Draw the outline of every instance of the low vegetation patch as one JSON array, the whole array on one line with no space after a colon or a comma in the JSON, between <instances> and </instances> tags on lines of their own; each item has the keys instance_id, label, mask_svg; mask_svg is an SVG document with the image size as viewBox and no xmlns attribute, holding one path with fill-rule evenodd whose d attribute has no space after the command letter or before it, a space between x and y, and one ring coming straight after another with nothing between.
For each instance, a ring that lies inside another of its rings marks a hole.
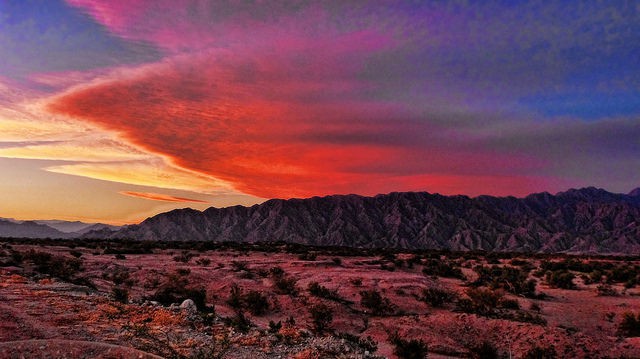
<instances>
[{"instance_id":1,"label":"low vegetation patch","mask_svg":"<svg viewBox=\"0 0 640 359\"><path fill-rule=\"evenodd\" d=\"M377 290L373 289L373 290L360 291L361 300L360 302L363 307L368 309L373 315L386 315L391 314L395 312L397 308L394 304L392 304L388 298L382 296Z\"/></svg>"},{"instance_id":2,"label":"low vegetation patch","mask_svg":"<svg viewBox=\"0 0 640 359\"><path fill-rule=\"evenodd\" d=\"M422 359L427 358L428 352L428 347L426 343L421 339L407 339L403 338L396 332L389 336L389 342L394 345L394 349L393 353L399 357L397 358L408 359Z\"/></svg>"}]
</instances>

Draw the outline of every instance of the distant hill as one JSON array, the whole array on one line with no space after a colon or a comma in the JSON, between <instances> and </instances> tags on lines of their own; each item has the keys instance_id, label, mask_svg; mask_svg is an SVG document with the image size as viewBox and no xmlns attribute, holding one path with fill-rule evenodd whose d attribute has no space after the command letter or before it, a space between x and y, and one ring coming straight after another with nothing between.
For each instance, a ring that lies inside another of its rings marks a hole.
<instances>
[{"instance_id":1,"label":"distant hill","mask_svg":"<svg viewBox=\"0 0 640 359\"><path fill-rule=\"evenodd\" d=\"M86 223L78 221L73 221L51 220L34 220L33 222L40 224L46 225L55 229L62 232L68 233L80 231L84 229L93 225L90 223Z\"/></svg>"},{"instance_id":2,"label":"distant hill","mask_svg":"<svg viewBox=\"0 0 640 359\"><path fill-rule=\"evenodd\" d=\"M99 223L86 223L77 221L47 220L19 221L20 220L0 218L0 237L33 238L74 238L79 237L91 231L102 230L106 233L110 233L122 227L113 226Z\"/></svg>"},{"instance_id":3,"label":"distant hill","mask_svg":"<svg viewBox=\"0 0 640 359\"><path fill-rule=\"evenodd\" d=\"M0 219L0 237L34 238L67 238L68 234L57 230L46 225L37 223L33 221L26 221L22 222Z\"/></svg>"},{"instance_id":4,"label":"distant hill","mask_svg":"<svg viewBox=\"0 0 640 359\"><path fill-rule=\"evenodd\" d=\"M640 254L640 189L627 194L617 194L591 187L580 189L573 189L553 195L545 192L530 195L524 198L483 196L472 198L465 196L445 196L423 192L394 193L372 197L352 195L338 195L305 199L273 200L249 207L210 208L202 212L191 209L176 210L154 216L137 225L127 226L116 232L88 232L85 237L116 238L132 238L144 240L187 240L248 242L263 241L282 241L315 245L333 245L372 248L436 249L508 251Z\"/></svg>"}]
</instances>

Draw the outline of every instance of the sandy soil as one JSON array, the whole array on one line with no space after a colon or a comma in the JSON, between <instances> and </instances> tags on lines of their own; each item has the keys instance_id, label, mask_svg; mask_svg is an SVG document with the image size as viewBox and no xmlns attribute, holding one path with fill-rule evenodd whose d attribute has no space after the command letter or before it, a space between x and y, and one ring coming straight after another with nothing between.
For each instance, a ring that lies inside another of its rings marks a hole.
<instances>
[{"instance_id":1,"label":"sandy soil","mask_svg":"<svg viewBox=\"0 0 640 359\"><path fill-rule=\"evenodd\" d=\"M462 269L468 280L424 276L421 265L396 267L393 271L382 268L379 257L340 257L319 255L313 260L301 260L297 254L229 251L191 252L194 256L186 264L173 259L182 252L177 250L157 250L152 254L126 254L124 259L115 259L114 255L78 247L85 270L81 274L95 283L95 289L39 274L34 275L27 266L0 267L0 342L35 340L68 340L116 345L136 349L164 357L254 357L258 358L293 357L305 358L334 357L394 357L390 334L397 332L402 338L422 340L428 345L430 358L471 357L479 344L489 342L504 357L521 357L534 347L553 347L558 357L585 358L614 357L640 357L640 339L619 337L616 330L624 312L640 312L640 290L614 285L620 296L597 296L596 284L586 285L578 278L575 291L551 288L538 278L537 291L547 294L546 299L532 299L506 294L507 298L517 300L522 311L535 313L529 309L534 302L541 308L538 315L546 321L546 325L483 316L456 311L454 303L445 303L444 308L435 308L418 299L422 290L431 287L449 289L463 297L469 283L475 277L470 261ZM191 310L165 306L145 300L169 279L181 275L194 287L201 286L206 289L208 306L215 307L215 314L200 314ZM226 321L237 313L227 302L234 283L244 293L255 289L266 296L270 306L263 315L244 313L254 326L246 333L241 333ZM361 290L377 290L395 307L392 312L376 315L361 304ZM316 333L308 309L321 302L333 311L333 318L326 332ZM127 287L130 297L129 304L118 303L109 296L114 285L112 274L127 271L131 280ZM281 267L285 277L296 279L297 295L281 294L269 269ZM375 354L336 335L346 333L363 338L369 336L378 344ZM338 293L339 300L319 298L310 294L306 288L312 281ZM65 247L14 245L12 250L25 251L32 249L69 257L70 249ZM269 322L284 322L292 316L296 324L285 325L278 333L268 333ZM535 266L539 261L529 259ZM482 258L473 263L484 263Z\"/></svg>"}]
</instances>

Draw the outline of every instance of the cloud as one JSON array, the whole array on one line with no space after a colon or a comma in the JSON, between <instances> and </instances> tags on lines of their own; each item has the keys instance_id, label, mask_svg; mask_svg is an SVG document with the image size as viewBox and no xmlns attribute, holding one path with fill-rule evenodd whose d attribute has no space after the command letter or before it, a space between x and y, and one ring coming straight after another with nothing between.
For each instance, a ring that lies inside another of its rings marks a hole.
<instances>
[{"instance_id":1,"label":"cloud","mask_svg":"<svg viewBox=\"0 0 640 359\"><path fill-rule=\"evenodd\" d=\"M103 138L88 138L74 141L42 141L34 143L17 143L13 146L0 147L0 157L11 158L34 159L45 159L63 161L70 161L93 162L115 161L138 160L149 158L149 155L135 149L122 143Z\"/></svg>"},{"instance_id":2,"label":"cloud","mask_svg":"<svg viewBox=\"0 0 640 359\"><path fill-rule=\"evenodd\" d=\"M419 116L403 106L362 96L370 89L370 84L357 78L358 61L345 64L342 59L351 57L350 44L358 38L356 47L367 47L365 35L360 34L334 40L346 44L324 49L323 57L317 60L313 52L301 59L297 51L288 52L286 48L276 51L242 52L212 51L194 56L181 56L88 86L71 90L51 100L49 107L53 112L87 120L101 127L114 131L144 150L166 156L176 165L222 180L242 192L261 197L291 197L354 192L372 194L384 191L430 189L479 194L486 190L477 178L484 176L511 176L510 190L523 194L540 184L541 178L525 178L541 165L534 155L517 157L485 149L473 143L484 141L477 133L451 127L430 114ZM447 177L457 186L442 186Z\"/></svg>"},{"instance_id":3,"label":"cloud","mask_svg":"<svg viewBox=\"0 0 640 359\"><path fill-rule=\"evenodd\" d=\"M136 64L159 59L158 49L148 43L126 41L110 33L100 24L62 1L48 1L44 3L36 1L18 1L16 2L2 2L0 22L0 51L3 55L0 65L0 75L20 80L34 72L52 72L88 70L125 64Z\"/></svg>"},{"instance_id":4,"label":"cloud","mask_svg":"<svg viewBox=\"0 0 640 359\"><path fill-rule=\"evenodd\" d=\"M522 108L520 98L547 92L556 94L576 88L635 88L627 70L637 60L627 49L633 41L634 16L618 18L612 6L595 5L578 7L560 2L534 2L515 7L488 1L463 7L462 2L440 2L423 5L337 2L296 3L284 2L250 3L189 0L179 1L121 1L68 0L124 39L149 42L164 50L167 55L162 61L113 73L95 81L69 89L49 101L50 112L83 120L113 133L142 151L164 158L170 164L219 180L239 191L261 197L287 197L354 192L368 194L396 190L426 190L453 193L523 194L543 189L558 189L578 179L598 184L607 179L602 168L618 171L637 162L639 151L628 135L616 143L613 134L635 133L636 117L625 120L603 119L595 126L576 119L541 118L539 108ZM617 36L599 36L607 23ZM621 159L612 159L610 148L621 148ZM75 167L75 173L90 174L90 166ZM630 175L625 181L637 180L637 175Z\"/></svg>"},{"instance_id":5,"label":"cloud","mask_svg":"<svg viewBox=\"0 0 640 359\"><path fill-rule=\"evenodd\" d=\"M154 193L140 192L126 191L122 191L118 193L125 195L133 197L146 199L149 200L169 202L180 202L203 203L208 203L207 201L185 198L181 197L177 197L169 195Z\"/></svg>"},{"instance_id":6,"label":"cloud","mask_svg":"<svg viewBox=\"0 0 640 359\"><path fill-rule=\"evenodd\" d=\"M85 177L107 181L143 186L190 191L215 195L229 194L233 192L231 186L223 181L212 177L175 167L167 163L162 158L152 158L147 160L115 162L79 163L61 165L45 167L44 169L49 172Z\"/></svg>"}]
</instances>

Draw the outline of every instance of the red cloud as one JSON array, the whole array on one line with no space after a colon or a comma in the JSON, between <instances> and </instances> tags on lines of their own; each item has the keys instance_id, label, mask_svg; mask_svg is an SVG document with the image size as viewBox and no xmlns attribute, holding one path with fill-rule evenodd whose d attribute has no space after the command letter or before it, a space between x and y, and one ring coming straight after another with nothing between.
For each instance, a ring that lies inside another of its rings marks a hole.
<instances>
[{"instance_id":1,"label":"red cloud","mask_svg":"<svg viewBox=\"0 0 640 359\"><path fill-rule=\"evenodd\" d=\"M342 59L349 56L348 46L320 50L324 57L316 60L316 51L301 58L308 63L294 63L297 59L293 54L263 51L259 57L249 53L242 56L211 52L197 57L187 57L140 69L135 74L70 92L50 103L50 110L87 120L119 133L128 140L152 152L168 155L180 166L211 175L231 183L240 191L261 197L294 197L351 192L370 194L399 190L431 190L450 193L469 193L523 194L541 185L541 179L508 175L538 164L525 158L500 154L480 148L457 148L467 140L464 133L452 133L391 103L366 99L361 95L370 89L370 84L354 75L358 65L355 61L344 65ZM487 176L494 177L496 185L488 187Z\"/></svg>"},{"instance_id":2,"label":"red cloud","mask_svg":"<svg viewBox=\"0 0 640 359\"><path fill-rule=\"evenodd\" d=\"M159 201L174 202L181 202L202 203L209 203L209 202L201 200L178 197L162 194L142 192L125 191L118 192L124 195L151 200Z\"/></svg>"},{"instance_id":3,"label":"red cloud","mask_svg":"<svg viewBox=\"0 0 640 359\"><path fill-rule=\"evenodd\" d=\"M380 87L382 80L369 80L364 69L375 56L401 50L392 37L361 25L337 27L331 20L329 12L313 6L302 8L269 2L246 11L240 3L216 5L197 0L122 1L68 0L72 4L83 8L115 33L127 38L149 41L175 52L186 51L161 63L144 67L125 75L115 75L111 80L76 89L54 99L49 107L52 111L83 119L118 132L126 139L150 151L168 156L178 165L225 180L240 191L260 197L300 197L337 193L372 194L397 190L428 190L452 193L523 194L540 187L545 180L525 175L540 165L540 161L516 155L506 155L483 147L482 139L451 127L403 104L387 99ZM157 17L144 16L149 8L163 11L152 11Z\"/></svg>"}]
</instances>

